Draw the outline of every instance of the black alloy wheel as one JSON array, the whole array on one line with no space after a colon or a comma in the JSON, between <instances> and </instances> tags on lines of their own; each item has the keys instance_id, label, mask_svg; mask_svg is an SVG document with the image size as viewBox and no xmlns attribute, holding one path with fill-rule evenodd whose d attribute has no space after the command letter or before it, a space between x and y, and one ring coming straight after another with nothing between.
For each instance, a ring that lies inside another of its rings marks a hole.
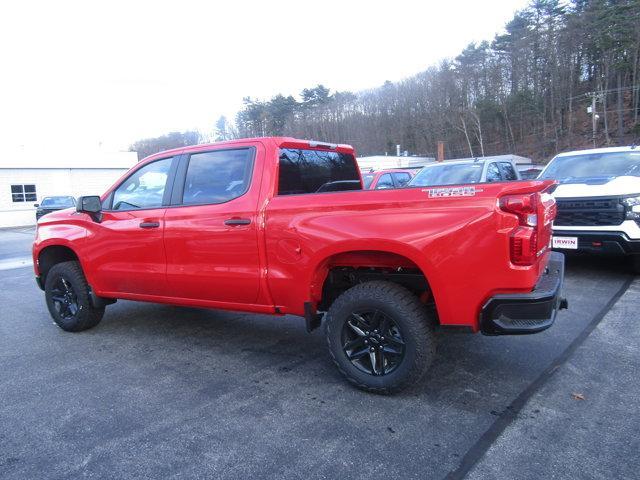
<instances>
[{"instance_id":1,"label":"black alloy wheel","mask_svg":"<svg viewBox=\"0 0 640 480\"><path fill-rule=\"evenodd\" d=\"M382 376L392 373L401 363L404 357L405 349L405 343L398 326L390 316L377 309L353 311L344 325L342 335L343 351L352 364L361 371L370 375Z\"/></svg>"},{"instance_id":2,"label":"black alloy wheel","mask_svg":"<svg viewBox=\"0 0 640 480\"><path fill-rule=\"evenodd\" d=\"M66 280L63 276L59 276L56 280L51 291L51 299L58 315L65 320L72 320L79 311L78 298L70 282Z\"/></svg>"}]
</instances>

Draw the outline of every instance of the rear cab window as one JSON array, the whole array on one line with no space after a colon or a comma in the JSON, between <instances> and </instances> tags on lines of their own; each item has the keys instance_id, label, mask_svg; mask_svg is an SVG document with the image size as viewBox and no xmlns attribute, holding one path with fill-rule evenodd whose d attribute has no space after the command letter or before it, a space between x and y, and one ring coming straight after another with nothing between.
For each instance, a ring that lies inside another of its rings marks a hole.
<instances>
[{"instance_id":1,"label":"rear cab window","mask_svg":"<svg viewBox=\"0 0 640 480\"><path fill-rule=\"evenodd\" d=\"M442 163L435 165L426 166L409 182L408 186L414 187L423 186L434 186L479 183L482 176L483 164L478 161L473 163L454 163L452 164Z\"/></svg>"},{"instance_id":2,"label":"rear cab window","mask_svg":"<svg viewBox=\"0 0 640 480\"><path fill-rule=\"evenodd\" d=\"M340 152L322 150L291 148L281 148L279 156L279 172L278 195L293 195L342 191L361 190L362 186L354 155Z\"/></svg>"}]
</instances>

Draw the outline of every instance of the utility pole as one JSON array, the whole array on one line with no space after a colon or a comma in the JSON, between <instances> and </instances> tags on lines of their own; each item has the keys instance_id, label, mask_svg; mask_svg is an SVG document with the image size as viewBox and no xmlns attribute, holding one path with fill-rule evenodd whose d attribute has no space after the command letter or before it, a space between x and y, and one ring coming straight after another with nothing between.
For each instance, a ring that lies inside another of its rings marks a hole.
<instances>
[{"instance_id":1,"label":"utility pole","mask_svg":"<svg viewBox=\"0 0 640 480\"><path fill-rule=\"evenodd\" d=\"M594 91L591 95L592 101L591 109L593 110L591 111L592 117L592 134L593 146L595 149L596 145L596 133L597 127L596 104L596 95Z\"/></svg>"},{"instance_id":2,"label":"utility pole","mask_svg":"<svg viewBox=\"0 0 640 480\"><path fill-rule=\"evenodd\" d=\"M596 101L598 96L596 92L591 92L586 94L586 95L591 97L591 106L587 108L587 113L590 113L592 117L592 137L593 147L596 148L597 121L599 117L596 112Z\"/></svg>"},{"instance_id":3,"label":"utility pole","mask_svg":"<svg viewBox=\"0 0 640 480\"><path fill-rule=\"evenodd\" d=\"M444 142L442 141L438 141L437 144L437 160L438 162L442 162L444 159Z\"/></svg>"}]
</instances>

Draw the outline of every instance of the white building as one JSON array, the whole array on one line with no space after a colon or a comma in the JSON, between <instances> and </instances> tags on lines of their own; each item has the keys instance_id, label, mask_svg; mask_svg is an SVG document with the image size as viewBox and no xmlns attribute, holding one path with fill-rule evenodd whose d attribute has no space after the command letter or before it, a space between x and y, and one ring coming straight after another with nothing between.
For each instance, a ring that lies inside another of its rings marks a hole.
<instances>
[{"instance_id":1,"label":"white building","mask_svg":"<svg viewBox=\"0 0 640 480\"><path fill-rule=\"evenodd\" d=\"M71 195L77 197L83 195L100 195L130 168L137 163L137 152L71 151L22 150L5 155L0 161L0 228L35 224L35 204L40 202L45 196L60 195Z\"/></svg>"},{"instance_id":2,"label":"white building","mask_svg":"<svg viewBox=\"0 0 640 480\"><path fill-rule=\"evenodd\" d=\"M405 156L377 155L374 156L358 157L357 162L359 167L362 171L391 169L400 168L417 168L435 162L435 158L431 157Z\"/></svg>"}]
</instances>

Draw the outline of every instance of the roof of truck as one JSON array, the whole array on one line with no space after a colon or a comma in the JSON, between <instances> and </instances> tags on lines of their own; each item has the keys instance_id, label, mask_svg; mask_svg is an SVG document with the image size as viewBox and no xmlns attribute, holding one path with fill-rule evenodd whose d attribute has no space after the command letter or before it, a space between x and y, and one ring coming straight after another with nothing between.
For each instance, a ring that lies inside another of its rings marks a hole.
<instances>
[{"instance_id":1,"label":"roof of truck","mask_svg":"<svg viewBox=\"0 0 640 480\"><path fill-rule=\"evenodd\" d=\"M169 154L178 154L186 152L206 150L209 147L218 147L228 145L232 146L238 144L259 141L257 142L271 141L275 142L278 146L288 144L299 148L303 147L316 148L329 147L336 150L343 150L354 151L353 146L345 144L337 144L313 140L298 139L291 137L254 137L250 138L242 138L218 142L199 144L176 148L156 153L146 157L143 161L151 158L155 158Z\"/></svg>"},{"instance_id":2,"label":"roof of truck","mask_svg":"<svg viewBox=\"0 0 640 480\"><path fill-rule=\"evenodd\" d=\"M596 148L595 149L579 150L560 153L555 157L571 156L592 154L603 153L623 152L627 151L631 151L635 149L640 153L640 148L633 146L620 146L616 147Z\"/></svg>"}]
</instances>

